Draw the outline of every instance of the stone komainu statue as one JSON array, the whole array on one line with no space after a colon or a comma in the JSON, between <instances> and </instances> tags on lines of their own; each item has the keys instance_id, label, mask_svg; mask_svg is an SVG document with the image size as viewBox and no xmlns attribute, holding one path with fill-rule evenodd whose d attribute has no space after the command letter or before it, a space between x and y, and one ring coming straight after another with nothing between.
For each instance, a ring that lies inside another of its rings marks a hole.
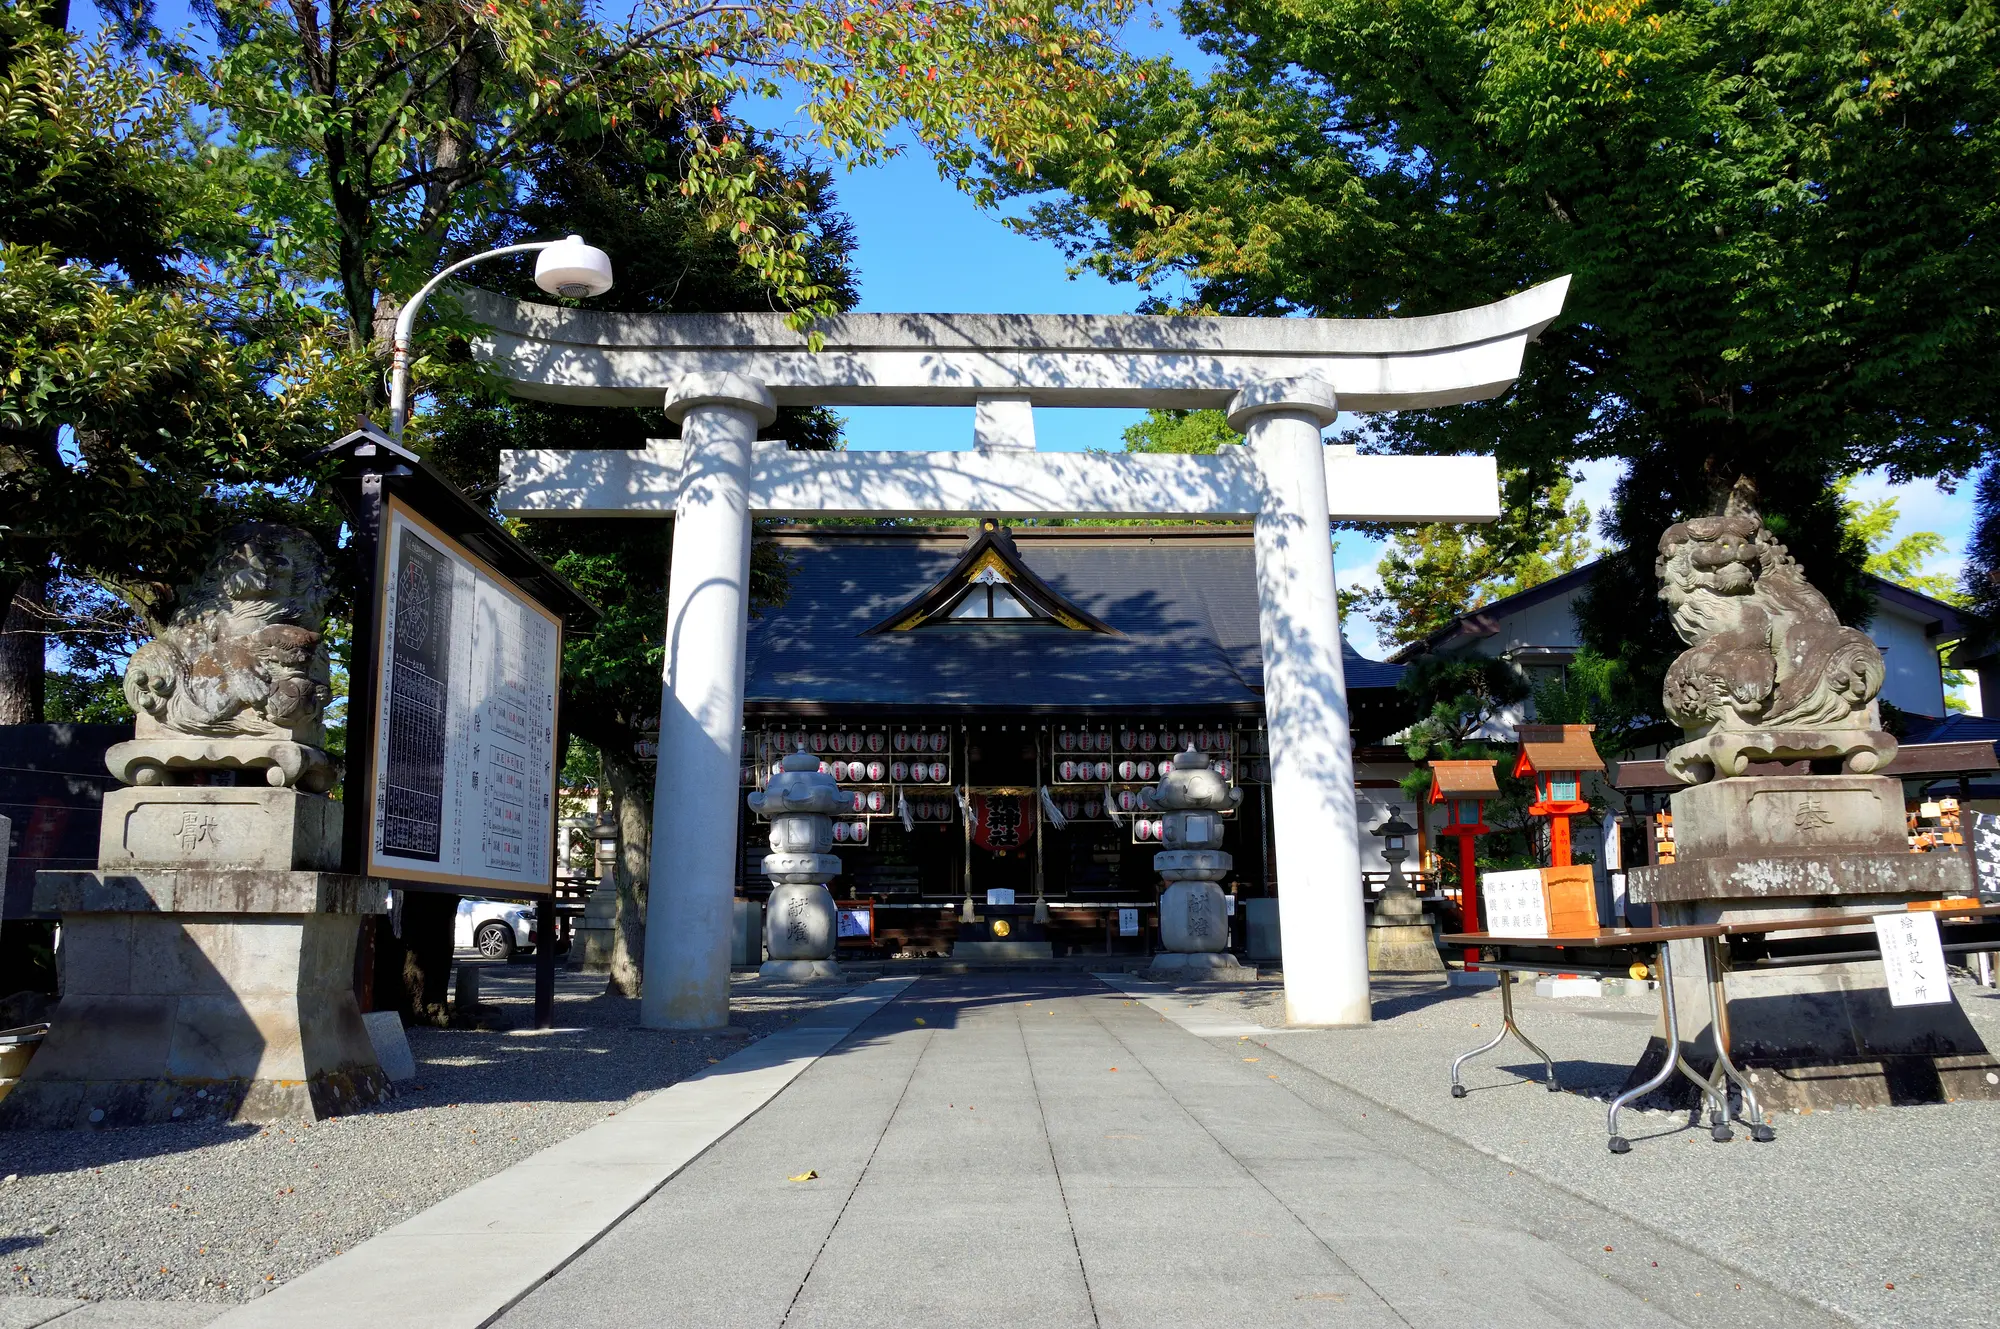
<instances>
[{"instance_id":1,"label":"stone komainu statue","mask_svg":"<svg viewBox=\"0 0 2000 1329\"><path fill-rule=\"evenodd\" d=\"M323 789L331 783L332 769L324 754L324 710L332 695L324 619L330 597L325 559L315 541L303 531L278 525L245 522L224 533L212 562L194 585L185 589L168 629L133 653L125 674L124 693L136 715L135 742L118 745L107 755L114 774L131 783L161 783L175 770L226 767L263 770L269 783Z\"/></svg>"},{"instance_id":2,"label":"stone komainu statue","mask_svg":"<svg viewBox=\"0 0 2000 1329\"><path fill-rule=\"evenodd\" d=\"M1667 671L1663 695L1667 712L1691 737L1666 756L1668 771L1689 785L1744 774L1750 761L1839 757L1854 774L1877 771L1895 755L1895 739L1880 730L1877 698L1886 676L1882 653L1865 634L1839 623L1826 599L1807 582L1797 562L1762 523L1747 485L1740 481L1722 514L1674 524L1661 538L1655 569L1677 633L1691 645Z\"/></svg>"}]
</instances>

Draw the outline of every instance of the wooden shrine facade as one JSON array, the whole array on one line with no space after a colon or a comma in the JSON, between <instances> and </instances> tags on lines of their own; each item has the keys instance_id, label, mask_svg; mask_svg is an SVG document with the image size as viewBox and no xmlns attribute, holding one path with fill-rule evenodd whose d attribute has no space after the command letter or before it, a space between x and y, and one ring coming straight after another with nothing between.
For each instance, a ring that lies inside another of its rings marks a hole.
<instances>
[{"instance_id":1,"label":"wooden shrine facade","mask_svg":"<svg viewBox=\"0 0 2000 1329\"><path fill-rule=\"evenodd\" d=\"M844 939L845 950L946 955L969 928L990 928L989 892L1011 892L1023 925L1038 901L1048 906L1032 929L1059 954L1147 952L1161 883L1151 867L1161 827L1143 797L1173 754L1192 746L1209 756L1245 796L1227 820L1226 848L1236 863L1225 890L1242 902L1276 893L1252 537L1245 526L1011 529L990 520L972 528L784 528L774 536L792 571L789 597L749 625L742 793L767 782L780 756L803 747L818 757L855 802L837 822L834 849L845 866L832 891L870 932ZM1345 660L1362 772L1409 768L1400 750L1369 745L1413 719L1394 686L1400 670L1347 651ZM740 822L737 893L762 899L766 825L744 810Z\"/></svg>"}]
</instances>

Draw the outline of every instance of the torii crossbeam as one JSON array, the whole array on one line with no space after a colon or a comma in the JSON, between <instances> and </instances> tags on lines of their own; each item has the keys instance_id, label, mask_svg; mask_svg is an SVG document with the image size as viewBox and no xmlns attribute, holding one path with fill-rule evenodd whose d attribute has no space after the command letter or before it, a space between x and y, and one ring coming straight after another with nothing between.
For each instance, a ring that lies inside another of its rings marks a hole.
<instances>
[{"instance_id":1,"label":"torii crossbeam","mask_svg":"<svg viewBox=\"0 0 2000 1329\"><path fill-rule=\"evenodd\" d=\"M843 316L818 326L820 350L775 314L644 315L588 313L515 302L486 292L462 292L468 312L492 329L474 344L522 396L576 404L651 405L662 401L684 436L636 451L580 450L505 453L501 510L519 516L675 516L642 1011L647 1027L706 1030L725 1026L740 754L752 515L1243 517L1254 521L1287 1017L1292 1024L1353 1025L1370 1021L1363 886L1329 520L1489 522L1499 515L1492 459L1366 456L1321 441L1337 412L1446 406L1498 395L1518 376L1525 348L1561 311L1567 277L1486 306L1422 319L1348 320L884 314ZM752 441L780 405L975 405L972 452L806 453ZM1209 456L1045 454L1033 450L1033 406L1221 407L1248 445Z\"/></svg>"}]
</instances>

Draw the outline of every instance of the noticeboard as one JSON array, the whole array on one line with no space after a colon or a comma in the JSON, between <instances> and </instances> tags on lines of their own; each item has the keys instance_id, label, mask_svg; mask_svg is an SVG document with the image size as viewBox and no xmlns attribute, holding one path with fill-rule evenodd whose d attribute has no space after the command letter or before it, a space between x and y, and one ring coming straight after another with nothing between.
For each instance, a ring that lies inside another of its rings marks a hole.
<instances>
[{"instance_id":1,"label":"noticeboard","mask_svg":"<svg viewBox=\"0 0 2000 1329\"><path fill-rule=\"evenodd\" d=\"M418 885L522 894L552 890L559 692L563 620L394 495L388 495L382 513L373 669L377 715L364 770L369 821L365 872Z\"/></svg>"}]
</instances>

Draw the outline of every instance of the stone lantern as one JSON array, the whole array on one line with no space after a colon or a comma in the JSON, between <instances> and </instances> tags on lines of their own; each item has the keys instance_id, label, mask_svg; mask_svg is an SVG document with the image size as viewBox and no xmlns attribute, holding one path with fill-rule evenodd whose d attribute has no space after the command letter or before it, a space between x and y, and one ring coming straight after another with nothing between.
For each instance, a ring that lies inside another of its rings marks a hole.
<instances>
[{"instance_id":1,"label":"stone lantern","mask_svg":"<svg viewBox=\"0 0 2000 1329\"><path fill-rule=\"evenodd\" d=\"M1161 837L1167 848L1155 855L1154 867L1168 884L1160 900L1160 925L1164 950L1153 959L1154 973L1177 978L1239 978L1248 976L1227 949L1228 938L1224 894L1219 885L1234 863L1231 855L1221 850L1224 831L1222 814L1240 803L1242 791L1233 788L1192 745L1176 756L1151 792L1152 806L1165 810Z\"/></svg>"},{"instance_id":2,"label":"stone lantern","mask_svg":"<svg viewBox=\"0 0 2000 1329\"><path fill-rule=\"evenodd\" d=\"M763 860L762 869L774 885L766 907L765 947L768 958L759 971L764 978L796 982L838 978L836 908L826 883L842 870L839 857L829 852L833 842L833 813L850 808L851 800L821 767L820 758L801 749L784 757L766 789L749 794L749 807L770 819L769 853Z\"/></svg>"},{"instance_id":3,"label":"stone lantern","mask_svg":"<svg viewBox=\"0 0 2000 1329\"><path fill-rule=\"evenodd\" d=\"M571 963L586 973L607 974L611 971L617 904L616 864L620 831L616 816L608 806L600 809L589 829L594 846L593 862L596 884L588 895L571 949Z\"/></svg>"},{"instance_id":4,"label":"stone lantern","mask_svg":"<svg viewBox=\"0 0 2000 1329\"><path fill-rule=\"evenodd\" d=\"M1368 929L1368 951L1370 972L1408 974L1442 974L1445 968L1436 944L1432 918L1422 910L1421 899L1402 876L1401 865L1408 856L1411 839L1418 829L1404 822L1392 806L1389 816L1370 833L1383 840L1382 857L1389 867L1389 881L1370 918Z\"/></svg>"}]
</instances>

